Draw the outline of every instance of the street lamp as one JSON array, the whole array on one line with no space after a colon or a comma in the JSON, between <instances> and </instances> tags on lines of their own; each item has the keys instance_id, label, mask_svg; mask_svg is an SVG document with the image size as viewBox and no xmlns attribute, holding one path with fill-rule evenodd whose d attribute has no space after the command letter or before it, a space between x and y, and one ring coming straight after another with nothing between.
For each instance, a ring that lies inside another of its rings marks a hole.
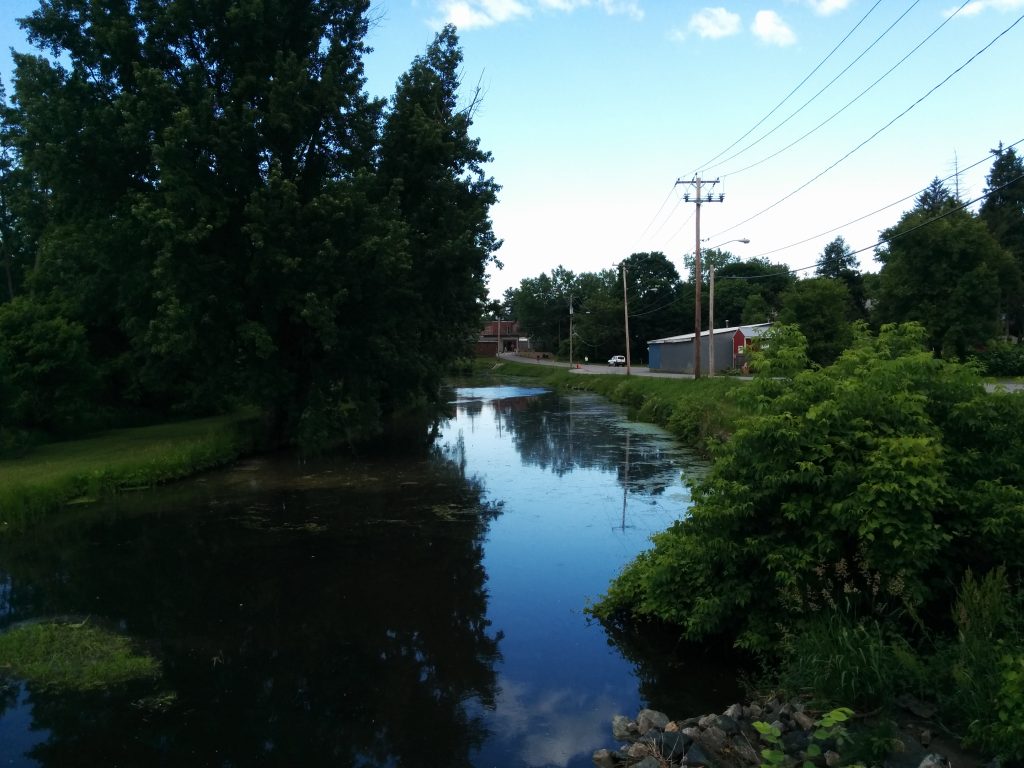
<instances>
[{"instance_id":1,"label":"street lamp","mask_svg":"<svg viewBox=\"0 0 1024 768\"><path fill-rule=\"evenodd\" d=\"M714 260L709 261L709 329L709 376L715 376L714 347L715 335L714 312L714 279L715 271ZM723 242L714 247L704 250L716 250L727 244L734 242L749 244L750 240L746 238L738 238ZM697 339L695 343L699 344L701 340Z\"/></svg>"}]
</instances>

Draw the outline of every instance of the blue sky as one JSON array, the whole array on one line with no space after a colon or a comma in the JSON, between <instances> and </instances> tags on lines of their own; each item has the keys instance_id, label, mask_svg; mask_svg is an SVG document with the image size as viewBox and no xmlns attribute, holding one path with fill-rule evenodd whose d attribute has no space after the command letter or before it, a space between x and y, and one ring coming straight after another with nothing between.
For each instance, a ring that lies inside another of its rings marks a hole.
<instances>
[{"instance_id":1,"label":"blue sky","mask_svg":"<svg viewBox=\"0 0 1024 768\"><path fill-rule=\"evenodd\" d=\"M458 24L464 51L464 85L484 91L473 130L495 159L488 169L504 189L492 216L505 269L491 274L491 295L560 264L577 272L605 269L636 250L663 250L682 272L682 257L695 249L694 205L680 201L686 187L675 180L718 179L724 202L702 205L701 234L706 247L745 237L752 243L725 245L742 258L758 256L795 268L813 265L827 243L841 234L854 249L867 248L912 205L915 194L935 177L945 178L960 167L959 192L965 201L983 194L991 147L1024 140L1024 20L1024 0L769 0L718 5L647 0L381 0L372 7L376 19L367 42L376 50L365 60L370 93L387 97L399 76L446 20ZM35 9L38 0L0 0L0 71L9 86L11 67L7 48L28 49L14 19ZM862 270L877 270L869 250L859 254Z\"/></svg>"}]
</instances>

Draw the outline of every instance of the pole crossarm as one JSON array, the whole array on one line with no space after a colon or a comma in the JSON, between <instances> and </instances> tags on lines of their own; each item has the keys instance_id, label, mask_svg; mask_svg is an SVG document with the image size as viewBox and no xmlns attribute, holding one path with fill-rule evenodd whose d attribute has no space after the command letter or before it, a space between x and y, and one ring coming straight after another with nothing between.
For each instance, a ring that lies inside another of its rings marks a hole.
<instances>
[{"instance_id":1,"label":"pole crossarm","mask_svg":"<svg viewBox=\"0 0 1024 768\"><path fill-rule=\"evenodd\" d=\"M701 203L724 202L724 193L714 194L713 189L721 180L702 180L699 175L690 180L677 179L676 185L684 184L695 189L694 193L684 192L683 198L685 202L693 202L696 206L696 236L694 273L695 291L694 378L699 378L701 374L701 331L702 309L701 286L702 281L700 223ZM710 357L713 364L713 350ZM703 190L706 184L708 191Z\"/></svg>"}]
</instances>

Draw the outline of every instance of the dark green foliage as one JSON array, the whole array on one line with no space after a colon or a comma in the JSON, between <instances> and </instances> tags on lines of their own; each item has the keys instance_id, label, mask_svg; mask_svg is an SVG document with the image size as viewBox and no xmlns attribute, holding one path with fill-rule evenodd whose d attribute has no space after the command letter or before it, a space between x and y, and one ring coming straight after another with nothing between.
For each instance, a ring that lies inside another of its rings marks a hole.
<instances>
[{"instance_id":1,"label":"dark green foliage","mask_svg":"<svg viewBox=\"0 0 1024 768\"><path fill-rule=\"evenodd\" d=\"M95 399L101 406L143 408L162 413L205 413L248 401L272 413L280 437L312 446L339 442L374 429L396 409L432 396L444 368L464 353L477 328L484 288L484 268L497 246L487 215L498 188L480 169L489 157L469 134L473 108L458 105L460 51L454 30L446 27L401 80L390 107L365 95L362 62L369 4L363 0L294 0L128 3L64 0L43 4L25 23L31 41L52 57L17 55L14 105L3 110L4 163L0 165L0 234L6 289L54 308L68 328L78 329L98 386ZM24 411L25 427L46 426Z\"/></svg>"},{"instance_id":2,"label":"dark green foliage","mask_svg":"<svg viewBox=\"0 0 1024 768\"><path fill-rule=\"evenodd\" d=\"M807 354L812 362L819 365L830 365L851 342L853 337L849 317L852 298L846 285L842 281L825 278L800 280L782 296L782 310L779 316L780 322L797 325L807 340Z\"/></svg>"},{"instance_id":3,"label":"dark green foliage","mask_svg":"<svg viewBox=\"0 0 1024 768\"><path fill-rule=\"evenodd\" d=\"M784 265L773 264L764 259L755 258L744 261L735 261L724 264L716 273L715 315L722 322L715 321L718 326L767 322L777 314L781 307L781 296L797 281Z\"/></svg>"},{"instance_id":4,"label":"dark green foliage","mask_svg":"<svg viewBox=\"0 0 1024 768\"><path fill-rule=\"evenodd\" d=\"M974 358L982 366L985 373L990 376L1024 376L1024 344L1004 342L992 342L983 350L978 352Z\"/></svg>"},{"instance_id":5,"label":"dark green foliage","mask_svg":"<svg viewBox=\"0 0 1024 768\"><path fill-rule=\"evenodd\" d=\"M919 199L917 208L903 216L898 224L882 233L887 244L875 256L884 265L879 275L877 318L882 323L915 321L923 324L929 332L930 349L947 357L963 359L1002 333L1004 315L1019 287L1020 271L1009 255L997 242L980 219L965 210L956 210L957 203L936 181Z\"/></svg>"},{"instance_id":6,"label":"dark green foliage","mask_svg":"<svg viewBox=\"0 0 1024 768\"><path fill-rule=\"evenodd\" d=\"M999 244L1011 254L1020 273L1024 275L1024 160L1011 148L1004 149L1001 143L993 152L994 161L987 179L986 198L981 207L979 214ZM1019 337L1024 335L1024 290L1019 284L1016 291L1011 293L1007 324L1010 333Z\"/></svg>"},{"instance_id":7,"label":"dark green foliage","mask_svg":"<svg viewBox=\"0 0 1024 768\"><path fill-rule=\"evenodd\" d=\"M925 337L920 326L892 326L874 338L859 330L853 345L831 367L796 374L790 381L761 377L745 393L756 413L745 420L718 454L711 474L696 490L691 516L655 538L655 547L626 570L596 610L600 616L653 616L679 625L688 639L725 635L746 648L770 649L784 626L796 626L835 605L846 605L852 619L900 613L932 619L945 610L947 589L970 566L983 573L1004 562L1013 574L1024 569L1021 513L1024 508L1024 441L1016 427L1024 416L1024 399L986 393L970 369L935 359L921 347ZM849 586L829 576L837 571L852 574L860 581Z\"/></svg>"},{"instance_id":8,"label":"dark green foliage","mask_svg":"<svg viewBox=\"0 0 1024 768\"><path fill-rule=\"evenodd\" d=\"M577 275L562 267L557 267L550 273L522 280L519 287L506 292L506 301L535 348L568 356L569 306L571 300L574 312L573 322L575 358L603 362L615 354L625 354L625 321L622 270L625 266L628 303L631 359L635 364L646 360L648 340L684 333L683 328L692 326L692 300L688 320L685 314L686 291L674 266L662 252L632 253L617 269Z\"/></svg>"},{"instance_id":9,"label":"dark green foliage","mask_svg":"<svg viewBox=\"0 0 1024 768\"><path fill-rule=\"evenodd\" d=\"M848 292L849 302L847 309L848 320L866 319L866 296L863 277L860 273L858 260L844 239L840 236L827 245L824 250L815 273L819 277L835 280L844 284Z\"/></svg>"},{"instance_id":10,"label":"dark green foliage","mask_svg":"<svg viewBox=\"0 0 1024 768\"><path fill-rule=\"evenodd\" d=\"M68 320L55 308L20 297L0 307L0 425L28 425L60 435L70 434L91 423L97 376L88 355L85 330L80 324Z\"/></svg>"},{"instance_id":11,"label":"dark green foliage","mask_svg":"<svg viewBox=\"0 0 1024 768\"><path fill-rule=\"evenodd\" d=\"M849 616L840 605L836 610L822 613L816 620L807 622L780 643L781 673L776 684L788 691L809 693L816 701L823 703L845 701L859 709L873 709L881 703L891 707L899 693L908 689L903 685L914 667L915 655L909 643L893 626L874 617L859 619Z\"/></svg>"}]
</instances>

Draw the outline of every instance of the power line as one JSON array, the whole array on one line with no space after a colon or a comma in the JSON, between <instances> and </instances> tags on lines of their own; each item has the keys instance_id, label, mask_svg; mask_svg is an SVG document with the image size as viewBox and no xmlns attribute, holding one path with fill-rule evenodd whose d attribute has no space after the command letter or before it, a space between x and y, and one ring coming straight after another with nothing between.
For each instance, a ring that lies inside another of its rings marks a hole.
<instances>
[{"instance_id":1,"label":"power line","mask_svg":"<svg viewBox=\"0 0 1024 768\"><path fill-rule=\"evenodd\" d=\"M671 197L675 189L675 183L670 188L666 196L657 212L638 237L636 242L638 246L643 237L658 218ZM659 225L659 227L654 234L662 228ZM664 223L661 226L664 226Z\"/></svg>"},{"instance_id":2,"label":"power line","mask_svg":"<svg viewBox=\"0 0 1024 768\"><path fill-rule=\"evenodd\" d=\"M753 142L731 156L708 168L714 168L738 157L761 142L784 125L815 100L845 74L895 27L921 0L915 0L891 25L828 83L795 111L769 131ZM822 127L851 105L884 78L887 73L839 111L792 143L772 154L730 175L743 172L771 159L795 145ZM925 38L915 49L896 65L897 67L929 38ZM971 0L965 0L964 4L953 14L944 21L943 26L951 18ZM942 25L930 34L933 34L941 29Z\"/></svg>"},{"instance_id":3,"label":"power line","mask_svg":"<svg viewBox=\"0 0 1024 768\"><path fill-rule=\"evenodd\" d=\"M798 241L767 251L755 255L749 258L762 258L812 241L864 220L906 201L916 197L926 190L927 186L884 206L845 223ZM961 168L955 173L944 178L939 181L944 183L990 160L992 154L987 155L969 166ZM1006 149L1011 149L1024 142L1024 138L1006 146Z\"/></svg>"},{"instance_id":4,"label":"power line","mask_svg":"<svg viewBox=\"0 0 1024 768\"><path fill-rule=\"evenodd\" d=\"M878 0L868 11L840 41L811 71L806 77L785 96L782 100L747 131L730 145L699 167L704 168L730 150L748 136L770 117L814 75L864 22L883 0ZM696 168L690 176L695 176L698 172Z\"/></svg>"},{"instance_id":5,"label":"power line","mask_svg":"<svg viewBox=\"0 0 1024 768\"><path fill-rule=\"evenodd\" d=\"M965 209L974 204L1024 179L1023 174L971 200L962 203L909 229L895 233L892 237L883 238L872 244L849 252L849 255L855 255L865 251L874 249L881 245L889 243L923 228ZM749 280L764 279L784 274L793 274L815 268L821 265L824 261L820 260L812 265L800 268L782 270L764 275L746 276L719 276L719 279L742 280Z\"/></svg>"},{"instance_id":6,"label":"power line","mask_svg":"<svg viewBox=\"0 0 1024 768\"><path fill-rule=\"evenodd\" d=\"M937 90L945 84L1020 23L1024 18L1023 14L1010 25L962 64L904 110L893 118L863 141L818 174L791 192L755 214L742 221L711 236L717 238L759 217L795 195L833 169L867 144L912 110Z\"/></svg>"}]
</instances>

